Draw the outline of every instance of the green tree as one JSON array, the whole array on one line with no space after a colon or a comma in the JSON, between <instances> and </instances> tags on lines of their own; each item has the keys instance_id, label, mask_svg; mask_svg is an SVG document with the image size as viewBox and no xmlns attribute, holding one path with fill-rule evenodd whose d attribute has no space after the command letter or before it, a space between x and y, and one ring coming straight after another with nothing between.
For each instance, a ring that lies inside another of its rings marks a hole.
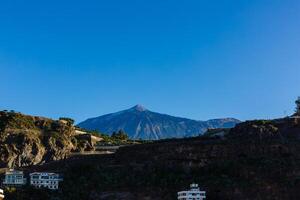
<instances>
[{"instance_id":1,"label":"green tree","mask_svg":"<svg viewBox=\"0 0 300 200\"><path fill-rule=\"evenodd\" d=\"M128 140L129 137L128 136L123 130L119 130L118 132L113 132L111 137L114 139L121 140Z\"/></svg>"},{"instance_id":2,"label":"green tree","mask_svg":"<svg viewBox=\"0 0 300 200\"><path fill-rule=\"evenodd\" d=\"M75 121L76 120L71 119L73 118L64 117L60 117L59 120L62 120L67 122L69 126L70 125L73 125Z\"/></svg>"},{"instance_id":3,"label":"green tree","mask_svg":"<svg viewBox=\"0 0 300 200\"><path fill-rule=\"evenodd\" d=\"M295 101L296 105L296 115L299 115L300 117L300 97L297 97L299 98Z\"/></svg>"}]
</instances>

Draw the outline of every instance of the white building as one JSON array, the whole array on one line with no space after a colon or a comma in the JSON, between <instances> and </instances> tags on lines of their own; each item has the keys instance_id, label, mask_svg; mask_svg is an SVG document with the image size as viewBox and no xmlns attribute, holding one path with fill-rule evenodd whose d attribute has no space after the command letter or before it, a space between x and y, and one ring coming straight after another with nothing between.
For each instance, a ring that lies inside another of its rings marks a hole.
<instances>
[{"instance_id":1,"label":"white building","mask_svg":"<svg viewBox=\"0 0 300 200\"><path fill-rule=\"evenodd\" d=\"M1 188L0 190L0 200L3 200L4 198L4 192Z\"/></svg>"},{"instance_id":2,"label":"white building","mask_svg":"<svg viewBox=\"0 0 300 200\"><path fill-rule=\"evenodd\" d=\"M26 178L24 178L24 176L23 171L13 170L15 169L11 169L5 173L5 178L3 182L3 185L8 186L21 186L26 184Z\"/></svg>"},{"instance_id":3,"label":"white building","mask_svg":"<svg viewBox=\"0 0 300 200\"><path fill-rule=\"evenodd\" d=\"M59 187L59 182L62 181L62 178L60 178L59 174L55 173L51 173L43 172L42 173L38 172L35 172L30 174L30 185L31 185L38 188L47 188L53 190L57 190Z\"/></svg>"},{"instance_id":4,"label":"white building","mask_svg":"<svg viewBox=\"0 0 300 200\"><path fill-rule=\"evenodd\" d=\"M178 192L178 200L204 200L206 197L206 193L205 191L201 191L199 187L198 188L198 184L192 184L190 185L190 189L191 190Z\"/></svg>"}]
</instances>

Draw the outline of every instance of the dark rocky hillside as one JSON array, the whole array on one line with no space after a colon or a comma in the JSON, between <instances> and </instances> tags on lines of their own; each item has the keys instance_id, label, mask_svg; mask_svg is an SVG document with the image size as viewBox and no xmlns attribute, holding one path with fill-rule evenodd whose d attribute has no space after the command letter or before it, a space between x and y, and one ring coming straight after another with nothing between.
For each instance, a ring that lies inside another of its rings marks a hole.
<instances>
[{"instance_id":1,"label":"dark rocky hillside","mask_svg":"<svg viewBox=\"0 0 300 200\"><path fill-rule=\"evenodd\" d=\"M138 139L153 140L169 138L180 138L193 136L197 136L205 132L209 128L231 128L241 121L232 118L218 119L211 120L207 121L199 121L162 114L150 111L142 106L138 105L130 109L94 118L88 119L78 124L81 127L90 130L98 130L98 131L110 134L114 132L122 129L129 135L131 139Z\"/></svg>"},{"instance_id":2,"label":"dark rocky hillside","mask_svg":"<svg viewBox=\"0 0 300 200\"><path fill-rule=\"evenodd\" d=\"M72 151L80 151L80 148L89 146L88 141L79 141L75 136L75 128L70 124L63 121L50 119L42 117L31 116L13 112L8 112L0 111L0 168L28 166L45 163L46 162L63 159L69 156Z\"/></svg>"},{"instance_id":3,"label":"dark rocky hillside","mask_svg":"<svg viewBox=\"0 0 300 200\"><path fill-rule=\"evenodd\" d=\"M38 166L39 170L51 170L64 172L64 180L60 193L47 193L47 200L55 197L60 200L98 200L102 199L147 200L151 199L160 200L167 200L176 199L176 192L185 188L192 182L196 182L207 191L207 199L249 200L256 199L279 200L284 199L289 200L300 199L300 119L296 117L274 120L261 120L244 122L229 130L224 131L225 135L218 136L218 134L184 139L168 139L146 144L123 147L114 155L97 155L73 158L44 165ZM34 166L25 170L38 170ZM26 199L20 196L17 200ZM17 199L12 194L11 199Z\"/></svg>"}]
</instances>

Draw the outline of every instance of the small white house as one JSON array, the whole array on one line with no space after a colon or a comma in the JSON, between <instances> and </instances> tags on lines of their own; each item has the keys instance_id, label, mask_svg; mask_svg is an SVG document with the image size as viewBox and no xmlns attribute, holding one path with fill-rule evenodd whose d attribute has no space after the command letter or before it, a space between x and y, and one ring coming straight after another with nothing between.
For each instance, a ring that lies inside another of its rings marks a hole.
<instances>
[{"instance_id":1,"label":"small white house","mask_svg":"<svg viewBox=\"0 0 300 200\"><path fill-rule=\"evenodd\" d=\"M198 188L198 184L191 184L190 186L190 190L186 191L182 191L178 192L178 200L204 200L206 197L206 193L205 191L201 191L199 187Z\"/></svg>"},{"instance_id":2,"label":"small white house","mask_svg":"<svg viewBox=\"0 0 300 200\"><path fill-rule=\"evenodd\" d=\"M3 185L6 186L21 186L26 184L26 178L24 178L24 174L23 171L13 170L15 169L11 169L5 173L5 180L4 178Z\"/></svg>"},{"instance_id":3,"label":"small white house","mask_svg":"<svg viewBox=\"0 0 300 200\"><path fill-rule=\"evenodd\" d=\"M64 179L60 178L59 174L55 173L39 172L35 172L30 174L30 185L31 185L38 188L47 188L51 190L57 190L59 187L59 182L63 180Z\"/></svg>"},{"instance_id":4,"label":"small white house","mask_svg":"<svg viewBox=\"0 0 300 200\"><path fill-rule=\"evenodd\" d=\"M1 188L0 190L0 200L3 200L4 198L4 192Z\"/></svg>"}]
</instances>

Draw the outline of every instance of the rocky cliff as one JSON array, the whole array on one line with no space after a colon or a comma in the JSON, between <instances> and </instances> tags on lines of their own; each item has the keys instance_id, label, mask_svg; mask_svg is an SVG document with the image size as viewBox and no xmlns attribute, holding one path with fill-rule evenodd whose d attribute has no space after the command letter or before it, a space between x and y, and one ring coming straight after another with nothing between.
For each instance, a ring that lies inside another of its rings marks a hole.
<instances>
[{"instance_id":1,"label":"rocky cliff","mask_svg":"<svg viewBox=\"0 0 300 200\"><path fill-rule=\"evenodd\" d=\"M0 114L0 168L9 167L14 167L27 166L45 163L51 161L64 159L69 156L72 151L80 151L79 146L89 142L83 141L78 141L75 137L75 128L70 124L64 121L54 120L42 117L31 116L13 112L6 112L2 111Z\"/></svg>"}]
</instances>

